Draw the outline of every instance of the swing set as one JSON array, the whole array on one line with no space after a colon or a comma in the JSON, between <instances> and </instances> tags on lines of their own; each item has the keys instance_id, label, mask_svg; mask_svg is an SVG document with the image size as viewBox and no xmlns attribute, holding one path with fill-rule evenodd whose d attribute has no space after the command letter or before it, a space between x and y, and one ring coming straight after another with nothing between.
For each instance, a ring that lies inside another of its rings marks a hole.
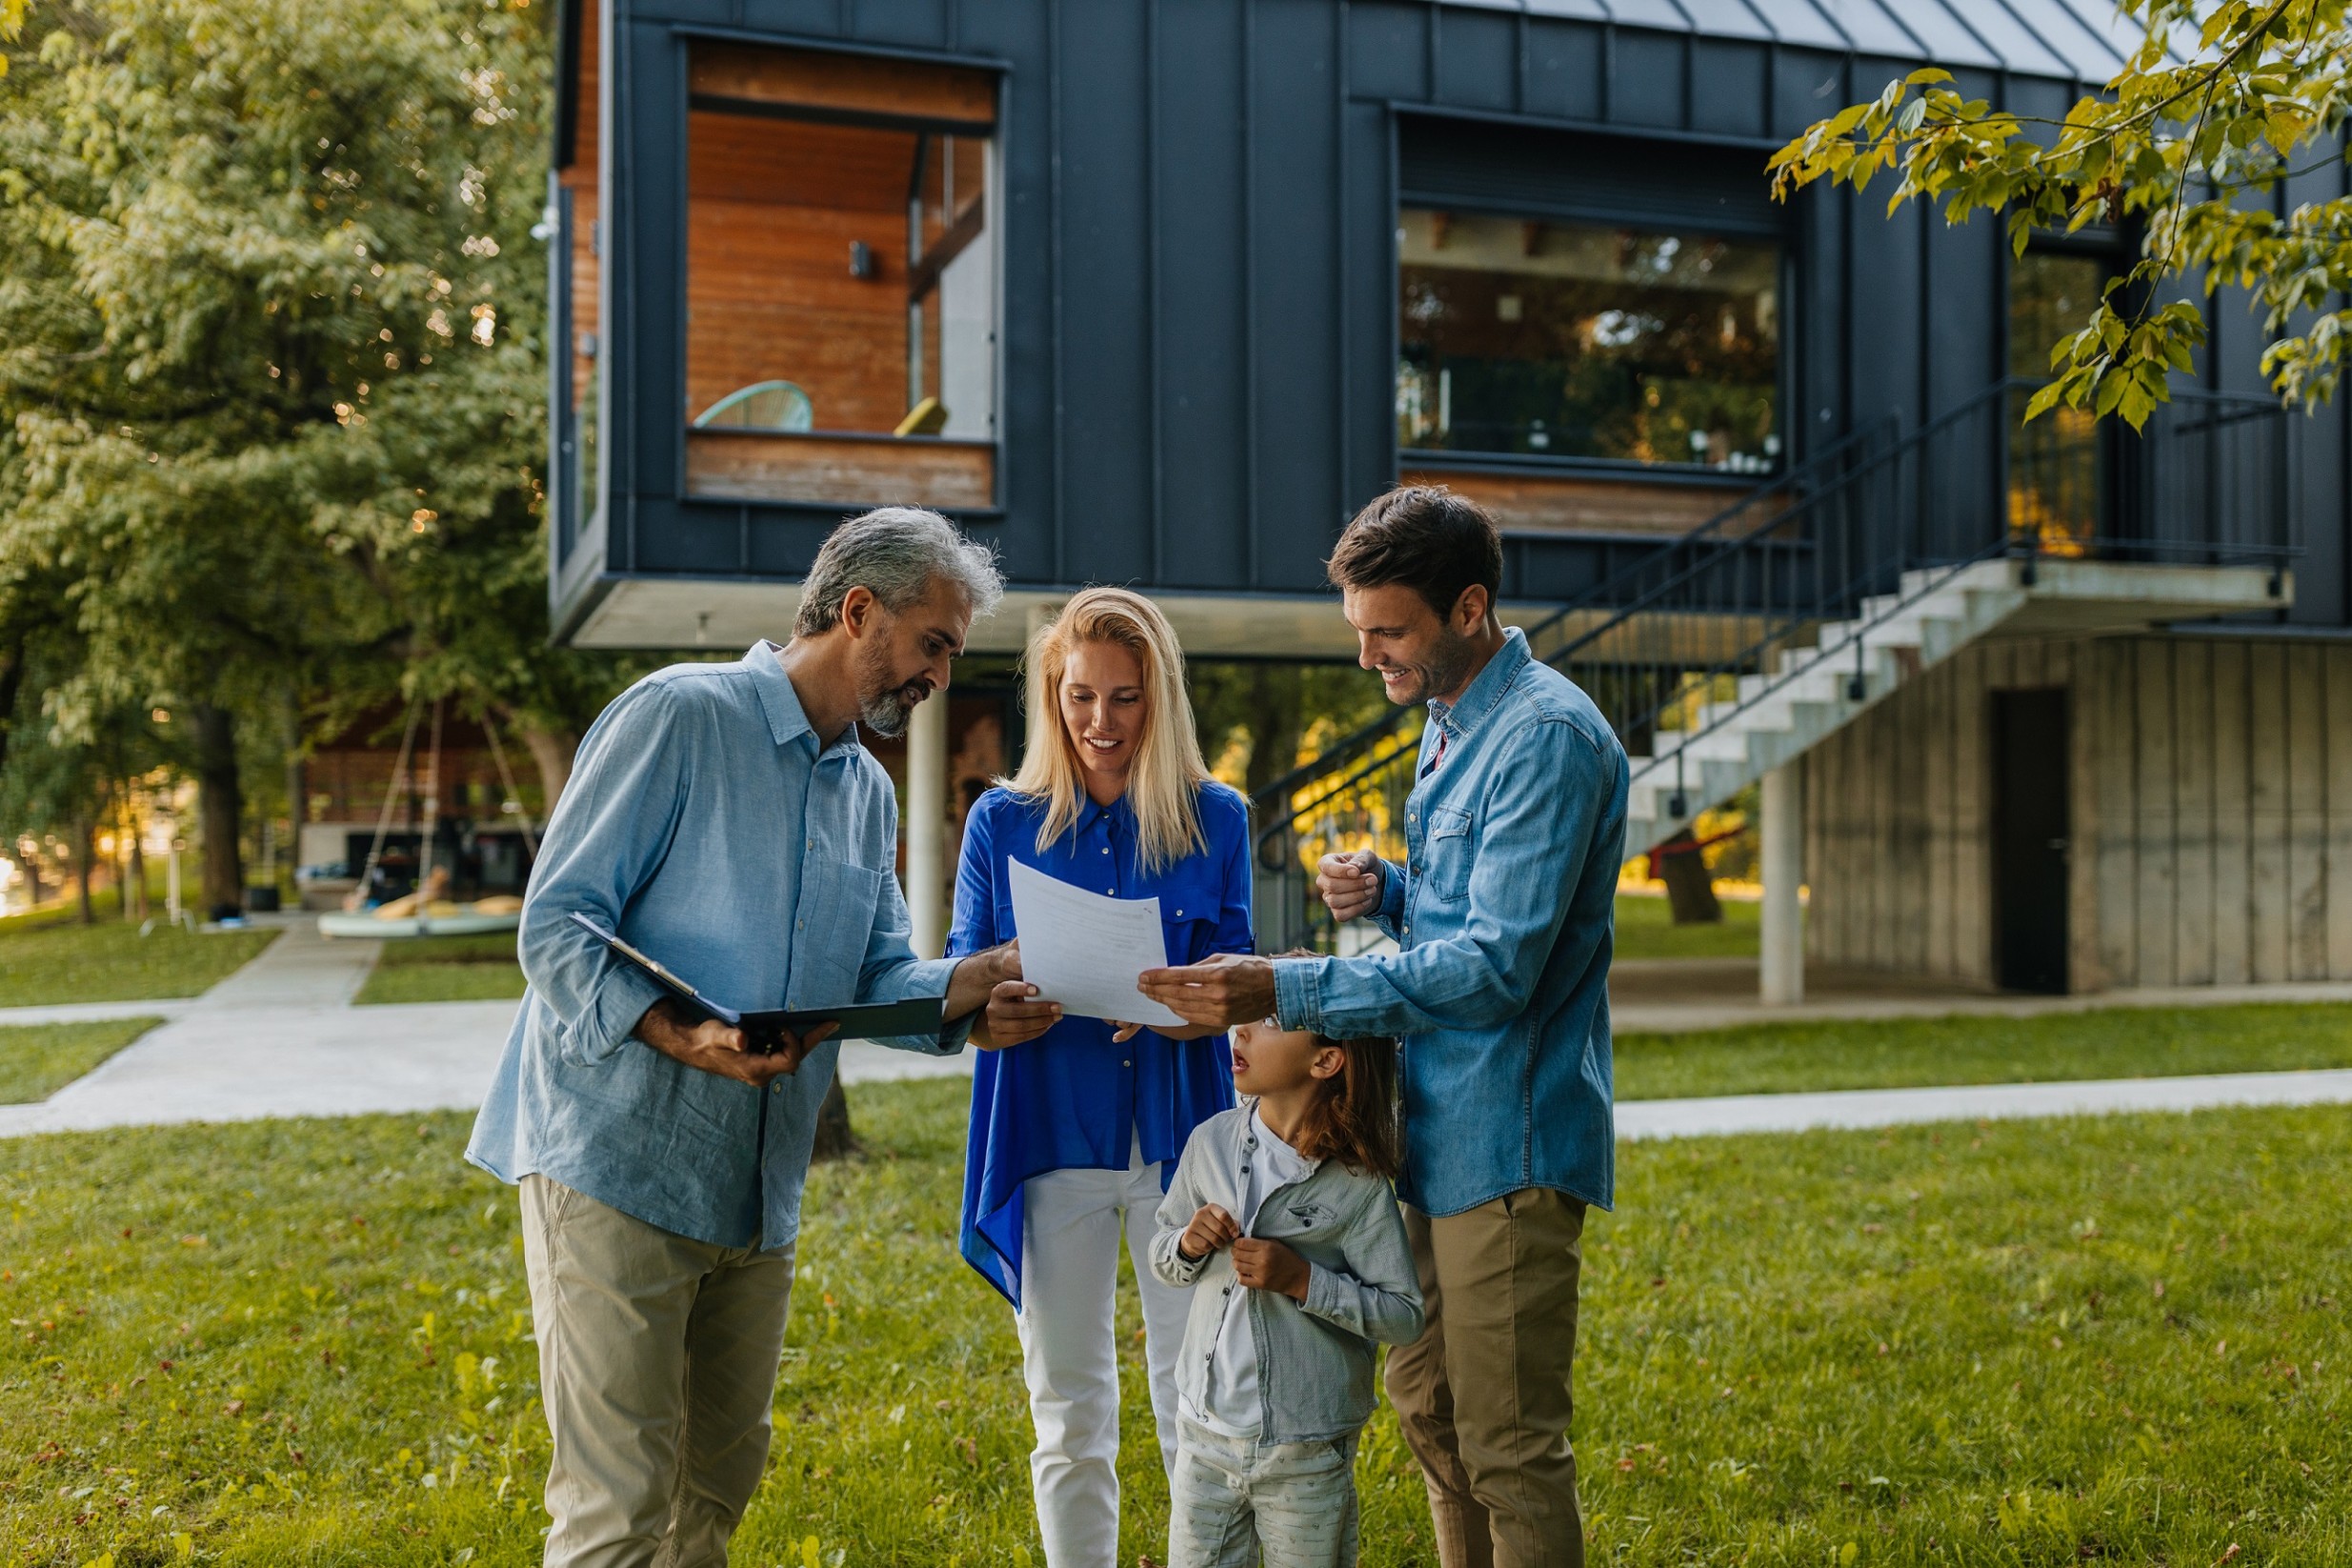
<instances>
[{"instance_id":1,"label":"swing set","mask_svg":"<svg viewBox=\"0 0 2352 1568\"><path fill-rule=\"evenodd\" d=\"M463 904L435 895L435 874L446 889L452 868L434 866L439 820L444 698L432 703L422 839L414 889L408 895L372 909L353 907L319 915L318 926L323 936L376 939L483 934L516 930L520 924L521 899L506 895ZM397 757L386 789L368 857L358 875L353 900L363 898L383 857L396 802L411 787L410 766L424 705L421 697L411 702ZM535 857L538 846L535 821L525 812L493 719L485 711L482 722L505 794L501 814L517 817L527 851Z\"/></svg>"}]
</instances>

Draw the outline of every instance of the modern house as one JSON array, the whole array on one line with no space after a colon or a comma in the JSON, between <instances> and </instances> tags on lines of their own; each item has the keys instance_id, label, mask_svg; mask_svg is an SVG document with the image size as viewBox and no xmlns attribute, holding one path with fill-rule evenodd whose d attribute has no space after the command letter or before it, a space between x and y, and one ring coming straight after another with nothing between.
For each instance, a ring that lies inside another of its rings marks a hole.
<instances>
[{"instance_id":1,"label":"modern house","mask_svg":"<svg viewBox=\"0 0 2352 1568\"><path fill-rule=\"evenodd\" d=\"M1836 191L1773 201L1762 162L1788 135L1926 60L1952 70L1964 92L2051 116L2108 77L2138 37L2101 0L566 0L553 213L553 609L559 635L586 646L737 648L787 625L797 580L836 518L877 502L934 504L998 549L1015 592L974 647L1016 650L1034 611L1092 581L1148 588L1197 655L1330 658L1353 652L1319 566L1346 517L1399 476L1434 477L1481 498L1506 526L1511 617L1600 700L1637 757L1634 850L1669 838L1703 808L1764 781L1768 991L1801 985L1797 879L1811 886L1802 953L1968 983L2058 990L2352 975L2352 749L2344 412L2287 415L2262 391L2259 324L2224 293L2199 372L2140 436L2064 416L2020 423L2048 345L2131 255L2130 234L2089 231L2010 254L1999 231ZM1358 735L1259 802L1269 869L1350 834L1386 834L1411 722ZM907 752L909 888L923 936L937 937L950 756L969 749L929 705ZM1298 924L1298 876L1267 871L1268 932ZM2344 193L2340 167L2293 176L2273 200Z\"/></svg>"}]
</instances>

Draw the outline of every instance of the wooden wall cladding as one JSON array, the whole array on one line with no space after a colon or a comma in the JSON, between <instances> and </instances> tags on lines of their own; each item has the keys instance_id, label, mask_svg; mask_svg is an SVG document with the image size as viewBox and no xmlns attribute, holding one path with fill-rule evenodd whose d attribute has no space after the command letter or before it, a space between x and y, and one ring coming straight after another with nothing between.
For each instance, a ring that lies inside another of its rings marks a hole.
<instances>
[{"instance_id":1,"label":"wooden wall cladding","mask_svg":"<svg viewBox=\"0 0 2352 1568\"><path fill-rule=\"evenodd\" d=\"M2352 979L2352 795L2330 781L2352 778L2352 645L2193 637L2113 637L2080 640L2017 639L1975 645L1927 672L1806 755L1807 955L1815 961L1993 984L1991 693L2044 686L2066 689L2071 715L2069 965L2072 991Z\"/></svg>"},{"instance_id":2,"label":"wooden wall cladding","mask_svg":"<svg viewBox=\"0 0 2352 1568\"><path fill-rule=\"evenodd\" d=\"M703 42L694 47L689 90L697 97L712 97L985 130L995 123L997 81L994 72L853 53Z\"/></svg>"},{"instance_id":3,"label":"wooden wall cladding","mask_svg":"<svg viewBox=\"0 0 2352 1568\"><path fill-rule=\"evenodd\" d=\"M698 111L689 115L688 330L686 419L741 387L768 379L789 379L808 391L818 430L889 432L907 412L907 197L916 137L908 131ZM852 242L871 247L877 275L860 280L849 271Z\"/></svg>"},{"instance_id":4,"label":"wooden wall cladding","mask_svg":"<svg viewBox=\"0 0 2352 1568\"><path fill-rule=\"evenodd\" d=\"M991 507L995 501L995 448L992 443L916 438L694 431L687 442L687 492L689 495L745 500L810 502L859 505L902 504L966 510Z\"/></svg>"},{"instance_id":5,"label":"wooden wall cladding","mask_svg":"<svg viewBox=\"0 0 2352 1568\"><path fill-rule=\"evenodd\" d=\"M1408 470L1400 474L1400 484L1442 485L1479 503L1501 529L1519 532L1682 534L1736 504L1741 493L1715 486L1452 471Z\"/></svg>"}]
</instances>

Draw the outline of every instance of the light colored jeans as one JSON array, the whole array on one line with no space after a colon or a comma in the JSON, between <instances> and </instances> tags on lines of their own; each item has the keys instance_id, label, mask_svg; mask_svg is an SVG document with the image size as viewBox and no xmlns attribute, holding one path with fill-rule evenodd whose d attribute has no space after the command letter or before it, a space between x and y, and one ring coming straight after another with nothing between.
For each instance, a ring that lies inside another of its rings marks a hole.
<instances>
[{"instance_id":1,"label":"light colored jeans","mask_svg":"<svg viewBox=\"0 0 2352 1568\"><path fill-rule=\"evenodd\" d=\"M1357 1434L1340 1440L1269 1444L1227 1436L1185 1419L1171 1486L1171 1517L1168 1568L1258 1568L1262 1558L1263 1568L1352 1568L1357 1561L1358 1516L1353 1471Z\"/></svg>"},{"instance_id":2,"label":"light colored jeans","mask_svg":"<svg viewBox=\"0 0 2352 1568\"><path fill-rule=\"evenodd\" d=\"M794 1250L730 1249L690 1240L633 1217L535 1174L520 1181L525 1257L539 1352L541 1395L553 1443L545 1500L553 1521L544 1549L546 1568L726 1568L728 1543L763 1474L772 1434L772 1404L793 1274Z\"/></svg>"},{"instance_id":3,"label":"light colored jeans","mask_svg":"<svg viewBox=\"0 0 2352 1568\"><path fill-rule=\"evenodd\" d=\"M1115 1313L1119 1241L1124 1227L1141 1295L1148 1378L1163 1466L1174 1465L1176 1447L1176 1361L1182 1340L1190 1293L1160 1282L1150 1271L1149 1255L1161 1191L1158 1163L1143 1163L1137 1148L1127 1170L1063 1170L1032 1178L1024 1185L1022 1305L1017 1320L1036 1442L1032 1457L1033 1492L1048 1568L1112 1568L1117 1558L1119 1397Z\"/></svg>"}]
</instances>

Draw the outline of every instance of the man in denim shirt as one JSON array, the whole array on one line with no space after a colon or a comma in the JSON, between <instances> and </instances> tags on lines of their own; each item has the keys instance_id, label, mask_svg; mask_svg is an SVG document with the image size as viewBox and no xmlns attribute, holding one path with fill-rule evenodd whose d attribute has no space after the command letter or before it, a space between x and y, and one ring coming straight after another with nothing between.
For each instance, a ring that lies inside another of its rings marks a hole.
<instances>
[{"instance_id":1,"label":"man in denim shirt","mask_svg":"<svg viewBox=\"0 0 2352 1568\"><path fill-rule=\"evenodd\" d=\"M994 561L933 513L888 508L843 523L825 542L805 582L791 645L758 644L738 663L673 665L640 681L611 704L588 734L533 870L518 944L529 986L467 1155L521 1190L525 1252L552 1446L548 1565L717 1565L764 1469L806 1165L839 1049L821 1025L768 1056L749 1053L742 1032L688 1013L570 919L582 912L731 1005L750 1010L947 995L944 1034L886 1043L919 1052L955 1053L994 985L1018 975L1005 949L927 964L909 950L910 919L894 875L896 812L891 779L859 743L857 724L898 734L915 705L945 688L970 622L1001 595Z\"/></svg>"},{"instance_id":2,"label":"man in denim shirt","mask_svg":"<svg viewBox=\"0 0 2352 1568\"><path fill-rule=\"evenodd\" d=\"M1501 629L1492 611L1502 570L1499 536L1482 510L1442 488L1411 486L1375 499L1344 532L1329 567L1367 667L1377 671L1393 702L1428 702L1417 783L1406 804L1407 863L1390 864L1370 852L1324 858L1317 885L1337 918L1371 917L1398 951L1352 958L1229 958L1144 974L1142 990L1194 1022L1222 1027L1272 1015L1284 1027L1337 1036L1402 1035L1406 1159L1399 1186L1428 1316L1422 1337L1389 1357L1387 1384L1427 1483L1442 1568L1557 1568L1584 1561L1569 1433L1580 1236L1587 1205L1613 1201L1612 1069L1606 983L1626 811L1628 762L1605 717L1563 674L1532 659L1521 633Z\"/></svg>"}]
</instances>

